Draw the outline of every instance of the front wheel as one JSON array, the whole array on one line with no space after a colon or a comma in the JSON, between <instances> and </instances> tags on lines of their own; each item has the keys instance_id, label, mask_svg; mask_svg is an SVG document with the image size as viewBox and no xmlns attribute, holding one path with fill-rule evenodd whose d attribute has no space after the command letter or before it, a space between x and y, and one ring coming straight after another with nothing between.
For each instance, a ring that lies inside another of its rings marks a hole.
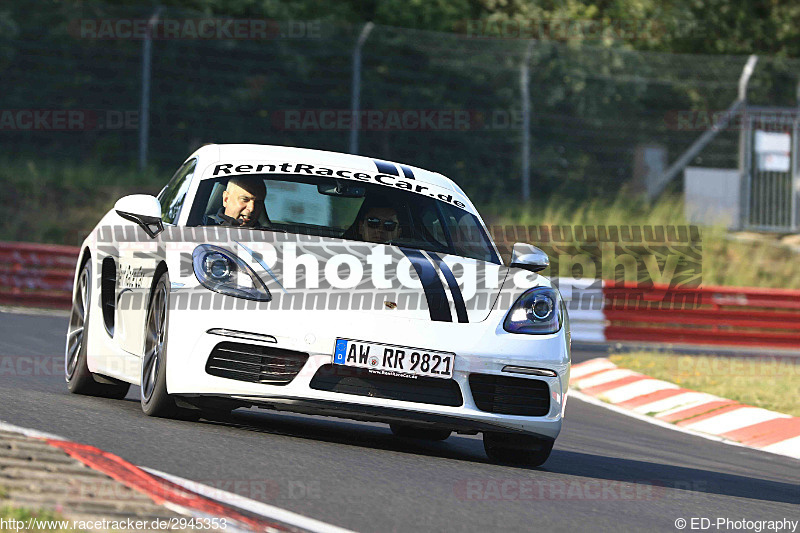
<instances>
[{"instance_id":1,"label":"front wheel","mask_svg":"<svg viewBox=\"0 0 800 533\"><path fill-rule=\"evenodd\" d=\"M89 335L92 277L91 259L88 259L78 275L77 284L73 299L67 335L65 354L65 377L69 392L77 394L120 399L125 398L130 386L126 383L99 383L88 369L87 358L87 350Z\"/></svg>"},{"instance_id":2,"label":"front wheel","mask_svg":"<svg viewBox=\"0 0 800 533\"><path fill-rule=\"evenodd\" d=\"M543 439L528 435L505 433L485 432L483 438L484 448L487 455L492 461L505 464L525 466L539 466L546 462L550 455L554 444L554 440Z\"/></svg>"},{"instance_id":3,"label":"front wheel","mask_svg":"<svg viewBox=\"0 0 800 533\"><path fill-rule=\"evenodd\" d=\"M141 407L144 413L149 416L171 418L178 416L179 411L174 399L167 393L166 380L167 348L169 286L169 277L167 272L163 272L155 284L147 310L145 330L145 344L141 367L140 394Z\"/></svg>"}]
</instances>

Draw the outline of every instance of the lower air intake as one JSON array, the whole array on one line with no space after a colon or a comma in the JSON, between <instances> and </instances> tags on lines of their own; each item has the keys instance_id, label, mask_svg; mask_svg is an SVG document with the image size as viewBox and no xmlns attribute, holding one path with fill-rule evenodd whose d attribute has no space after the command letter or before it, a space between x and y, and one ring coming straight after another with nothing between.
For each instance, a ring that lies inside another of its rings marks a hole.
<instances>
[{"instance_id":1,"label":"lower air intake","mask_svg":"<svg viewBox=\"0 0 800 533\"><path fill-rule=\"evenodd\" d=\"M483 374L470 374L469 383L476 406L482 411L501 414L525 416L545 416L549 411L550 405L549 388L546 382L542 380Z\"/></svg>"},{"instance_id":2,"label":"lower air intake","mask_svg":"<svg viewBox=\"0 0 800 533\"><path fill-rule=\"evenodd\" d=\"M241 381L274 385L285 385L291 382L300 371L308 359L309 354L280 348L231 342L223 342L216 345L212 351L205 368L208 374L219 377Z\"/></svg>"},{"instance_id":3,"label":"lower air intake","mask_svg":"<svg viewBox=\"0 0 800 533\"><path fill-rule=\"evenodd\" d=\"M328 364L321 366L310 383L311 389L361 396L446 406L461 406L463 402L460 388L454 380L448 379L419 377L415 379L402 377L383 375L372 373L367 369Z\"/></svg>"}]
</instances>

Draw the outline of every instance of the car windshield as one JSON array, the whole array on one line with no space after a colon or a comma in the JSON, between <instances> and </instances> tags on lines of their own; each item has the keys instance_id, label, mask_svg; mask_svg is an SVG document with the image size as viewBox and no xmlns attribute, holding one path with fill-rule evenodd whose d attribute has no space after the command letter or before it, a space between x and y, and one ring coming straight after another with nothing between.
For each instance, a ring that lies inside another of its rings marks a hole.
<instances>
[{"instance_id":1,"label":"car windshield","mask_svg":"<svg viewBox=\"0 0 800 533\"><path fill-rule=\"evenodd\" d=\"M255 229L260 229L389 244L466 257L499 264L499 259L476 215L449 203L424 195L379 185L325 177L305 177L267 174L243 178L236 176L203 180L200 184L187 224L191 226L244 224Z\"/></svg>"}]
</instances>

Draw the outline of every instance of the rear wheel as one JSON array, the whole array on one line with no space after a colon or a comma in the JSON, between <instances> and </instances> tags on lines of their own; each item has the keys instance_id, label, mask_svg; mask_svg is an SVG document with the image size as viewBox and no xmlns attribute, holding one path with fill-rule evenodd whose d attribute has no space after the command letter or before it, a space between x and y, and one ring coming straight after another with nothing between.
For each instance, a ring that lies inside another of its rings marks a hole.
<instances>
[{"instance_id":1,"label":"rear wheel","mask_svg":"<svg viewBox=\"0 0 800 533\"><path fill-rule=\"evenodd\" d=\"M451 434L451 430L446 429L428 428L403 424L391 423L390 428L393 434L398 437L405 438L426 440L435 441L441 441L447 439Z\"/></svg>"},{"instance_id":2,"label":"rear wheel","mask_svg":"<svg viewBox=\"0 0 800 533\"><path fill-rule=\"evenodd\" d=\"M166 381L168 316L169 277L167 272L163 272L156 282L148 305L145 328L145 344L142 362L140 386L140 399L143 412L149 416L171 418L178 417L181 413L174 400L167 392Z\"/></svg>"},{"instance_id":3,"label":"rear wheel","mask_svg":"<svg viewBox=\"0 0 800 533\"><path fill-rule=\"evenodd\" d=\"M528 435L506 433L484 432L483 441L486 454L492 461L505 464L529 466L541 466L549 457L554 444L554 440L543 439Z\"/></svg>"},{"instance_id":4,"label":"rear wheel","mask_svg":"<svg viewBox=\"0 0 800 533\"><path fill-rule=\"evenodd\" d=\"M67 335L65 354L65 377L70 393L121 399L125 397L129 389L129 383L100 383L94 375L89 371L87 361L87 350L90 320L92 275L91 260L88 259L78 276L77 285L73 299Z\"/></svg>"}]
</instances>

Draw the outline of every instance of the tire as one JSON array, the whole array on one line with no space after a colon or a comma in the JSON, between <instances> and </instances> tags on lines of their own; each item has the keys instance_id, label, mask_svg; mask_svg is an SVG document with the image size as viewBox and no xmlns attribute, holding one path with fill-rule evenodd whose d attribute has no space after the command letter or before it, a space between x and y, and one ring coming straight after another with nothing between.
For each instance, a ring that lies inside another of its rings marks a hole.
<instances>
[{"instance_id":1,"label":"tire","mask_svg":"<svg viewBox=\"0 0 800 533\"><path fill-rule=\"evenodd\" d=\"M401 424L391 423L390 428L393 434L398 437L403 438L416 439L434 441L442 441L447 439L451 434L451 430L446 429L430 428Z\"/></svg>"},{"instance_id":2,"label":"tire","mask_svg":"<svg viewBox=\"0 0 800 533\"><path fill-rule=\"evenodd\" d=\"M493 462L512 465L529 466L539 466L546 462L550 455L554 444L554 440L541 439L533 436L506 433L484 432L483 441L486 454Z\"/></svg>"},{"instance_id":3,"label":"tire","mask_svg":"<svg viewBox=\"0 0 800 533\"><path fill-rule=\"evenodd\" d=\"M140 394L140 401L143 412L148 416L168 418L179 418L183 411L177 407L174 398L167 393L166 380L167 352L168 340L167 336L169 315L168 311L169 291L169 276L165 270L157 280L153 288L148 304L145 325L145 341L141 367Z\"/></svg>"},{"instance_id":4,"label":"tire","mask_svg":"<svg viewBox=\"0 0 800 533\"><path fill-rule=\"evenodd\" d=\"M88 369L87 358L87 349L89 334L92 286L92 259L88 259L79 273L71 310L65 349L65 377L68 389L71 393L117 399L125 398L130 386L126 383L99 383Z\"/></svg>"}]
</instances>

